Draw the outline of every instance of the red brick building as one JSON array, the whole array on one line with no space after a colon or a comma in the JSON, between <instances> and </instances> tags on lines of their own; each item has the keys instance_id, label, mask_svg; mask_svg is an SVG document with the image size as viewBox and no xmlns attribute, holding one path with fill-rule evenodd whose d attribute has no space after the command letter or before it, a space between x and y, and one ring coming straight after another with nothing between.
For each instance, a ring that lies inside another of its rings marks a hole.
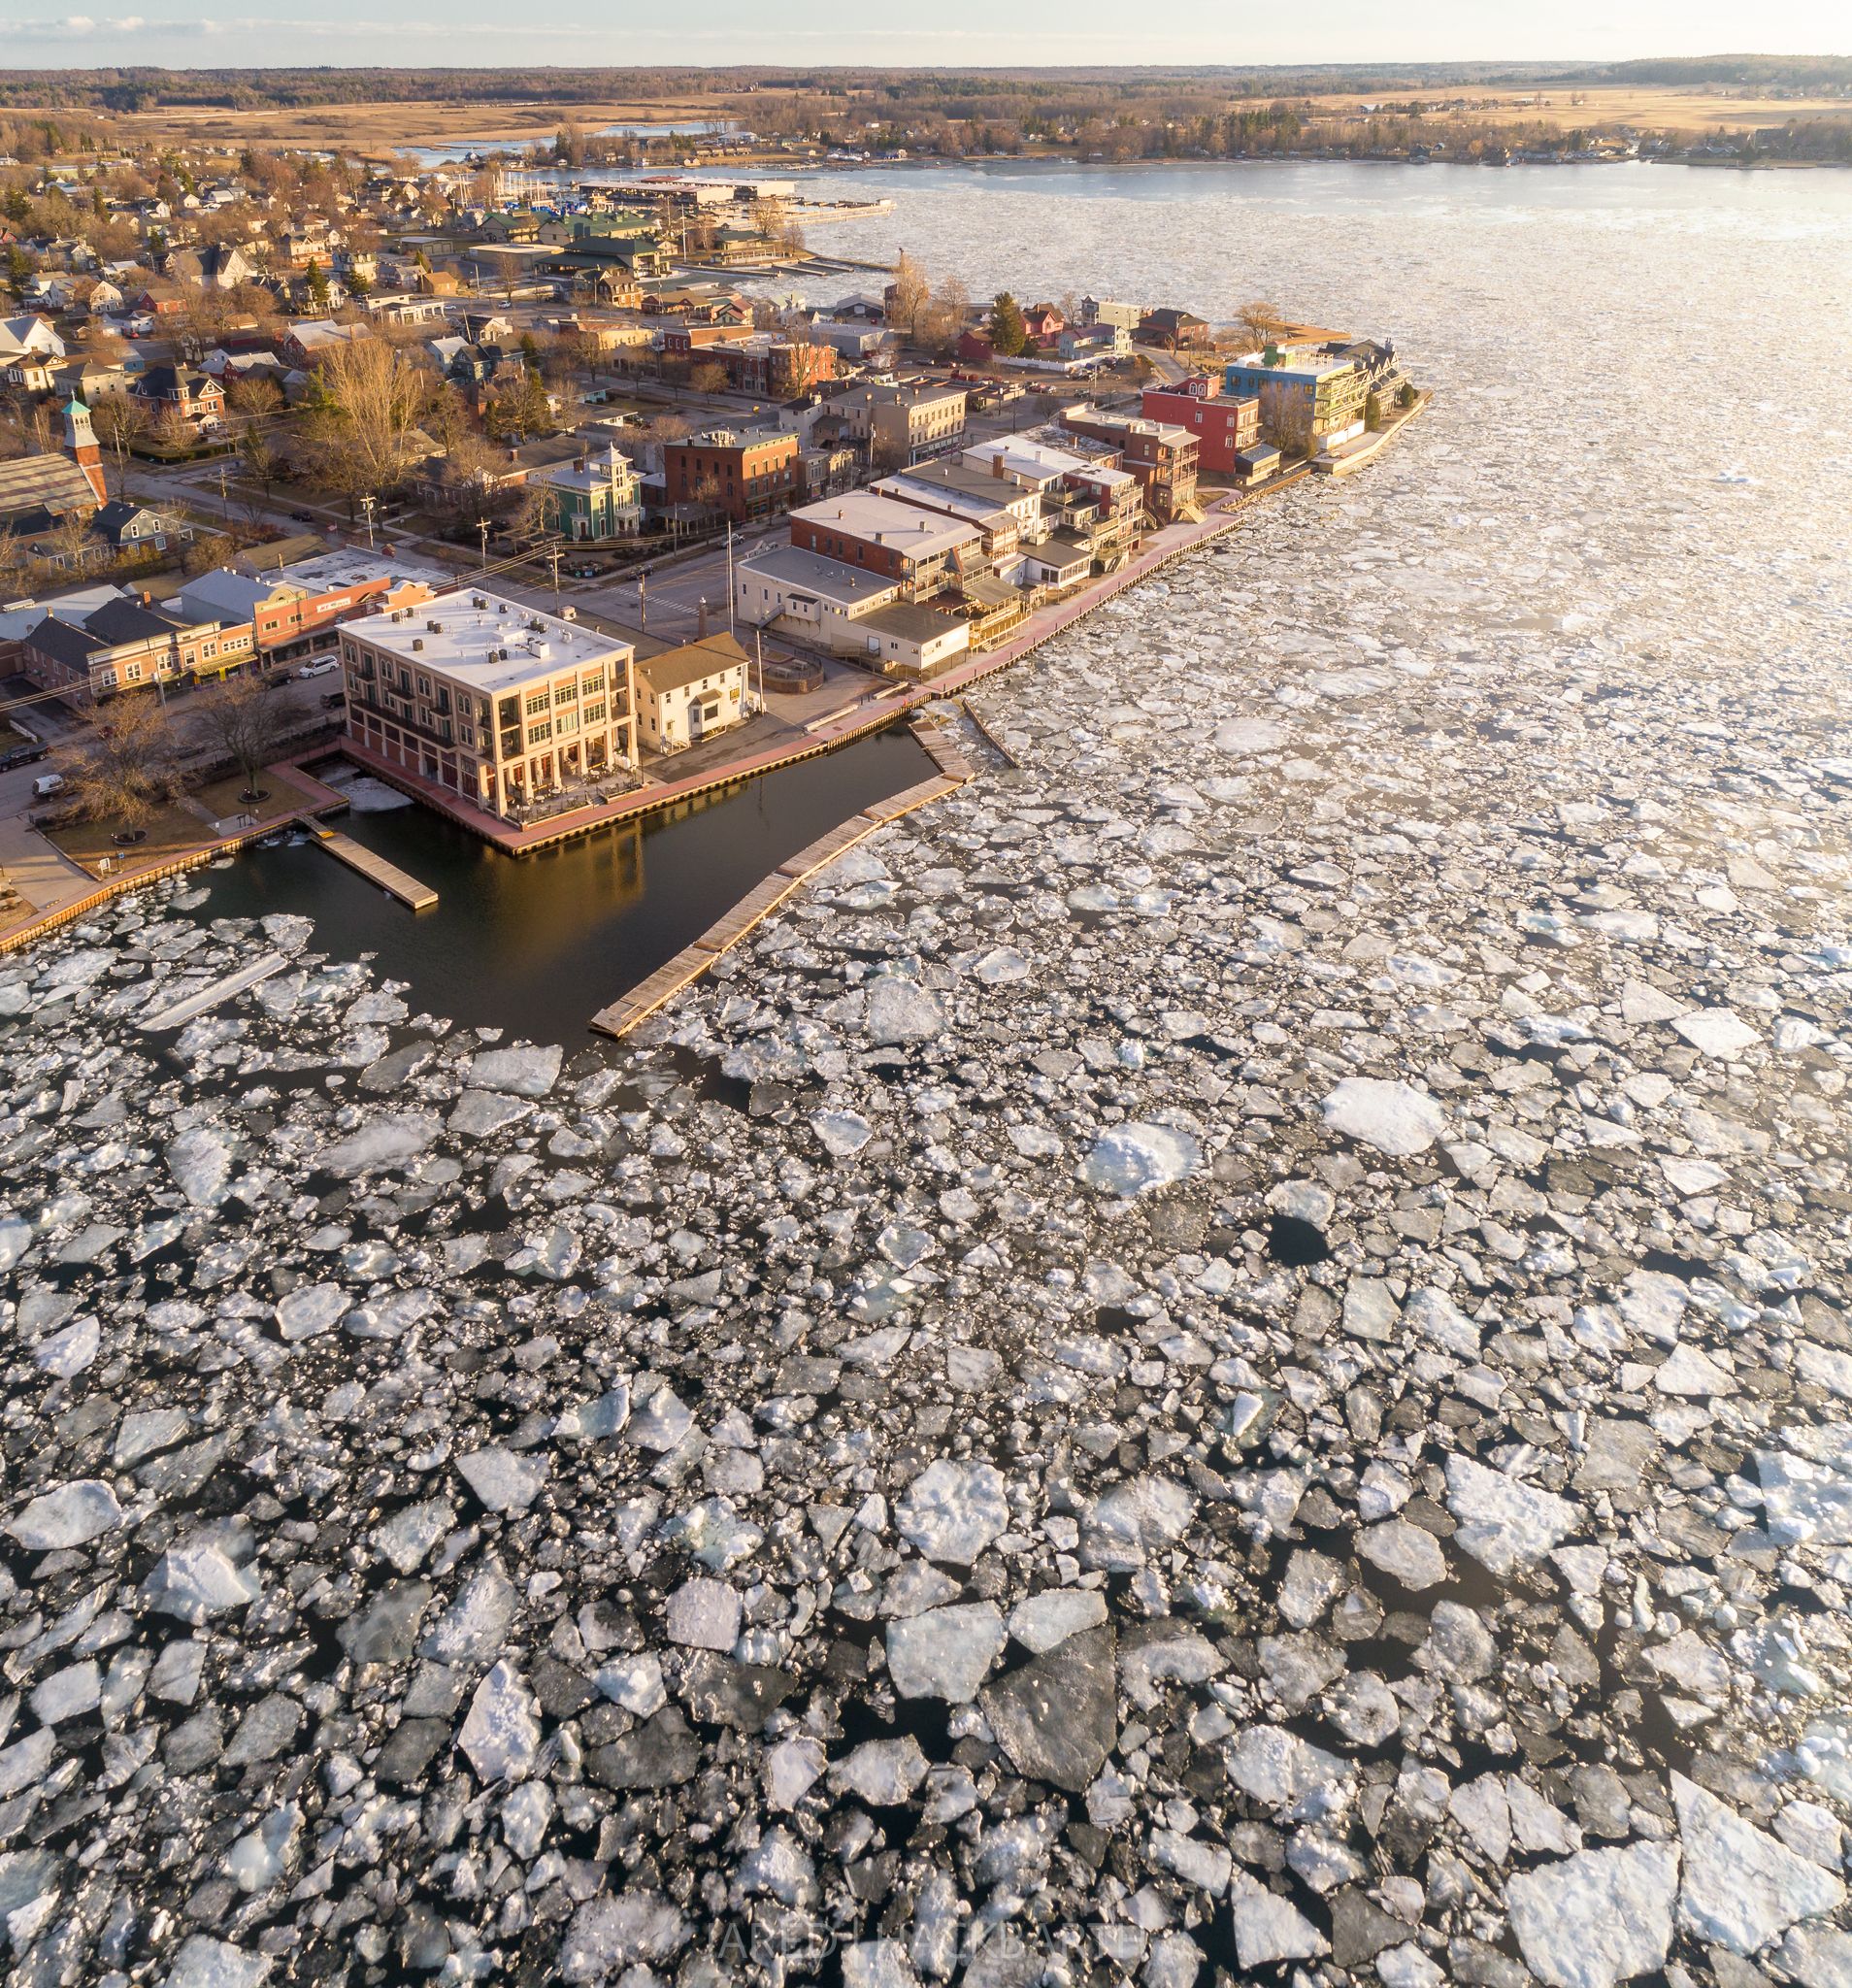
<instances>
[{"instance_id":1,"label":"red brick building","mask_svg":"<svg viewBox=\"0 0 1852 1988\"><path fill-rule=\"evenodd\" d=\"M1184 428L1198 439L1198 469L1219 476L1235 477L1239 474L1238 453L1259 444L1261 405L1257 397L1223 397L1221 381L1212 376L1197 375L1171 388L1145 387L1141 411L1146 419Z\"/></svg>"},{"instance_id":2,"label":"red brick building","mask_svg":"<svg viewBox=\"0 0 1852 1988\"><path fill-rule=\"evenodd\" d=\"M964 571L982 566L981 533L976 526L867 490L851 490L796 511L791 515L791 545L903 583L915 597L935 591L956 560Z\"/></svg>"},{"instance_id":3,"label":"red brick building","mask_svg":"<svg viewBox=\"0 0 1852 1988\"><path fill-rule=\"evenodd\" d=\"M705 505L741 523L787 509L803 492L799 436L780 430L738 431L715 429L690 441L666 445L662 452L666 498L671 505Z\"/></svg>"}]
</instances>

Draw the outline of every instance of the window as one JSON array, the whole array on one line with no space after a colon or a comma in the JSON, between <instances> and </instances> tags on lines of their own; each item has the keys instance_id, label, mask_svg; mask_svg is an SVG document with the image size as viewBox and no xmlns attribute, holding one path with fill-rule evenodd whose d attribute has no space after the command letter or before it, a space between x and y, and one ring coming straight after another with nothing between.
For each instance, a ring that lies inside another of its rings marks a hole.
<instances>
[{"instance_id":1,"label":"window","mask_svg":"<svg viewBox=\"0 0 1852 1988\"><path fill-rule=\"evenodd\" d=\"M123 673L125 681L132 682L138 682L142 680L143 675L143 665L139 663L130 663L125 666Z\"/></svg>"},{"instance_id":2,"label":"window","mask_svg":"<svg viewBox=\"0 0 1852 1988\"><path fill-rule=\"evenodd\" d=\"M526 736L527 743L530 747L546 742L551 739L553 729L550 720L528 725Z\"/></svg>"},{"instance_id":3,"label":"window","mask_svg":"<svg viewBox=\"0 0 1852 1988\"><path fill-rule=\"evenodd\" d=\"M553 690L553 701L555 705L562 705L577 700L579 693L577 680L565 680L556 683Z\"/></svg>"},{"instance_id":4,"label":"window","mask_svg":"<svg viewBox=\"0 0 1852 1988\"><path fill-rule=\"evenodd\" d=\"M583 694L589 695L602 691L606 684L605 673L602 669L588 674L581 679L579 687Z\"/></svg>"},{"instance_id":5,"label":"window","mask_svg":"<svg viewBox=\"0 0 1852 1988\"><path fill-rule=\"evenodd\" d=\"M607 705L602 701L585 705L582 713L584 724L588 727L599 725L605 721L607 714Z\"/></svg>"},{"instance_id":6,"label":"window","mask_svg":"<svg viewBox=\"0 0 1852 1988\"><path fill-rule=\"evenodd\" d=\"M530 717L545 715L550 708L550 702L547 691L543 687L540 691L527 695L525 702L526 714Z\"/></svg>"}]
</instances>

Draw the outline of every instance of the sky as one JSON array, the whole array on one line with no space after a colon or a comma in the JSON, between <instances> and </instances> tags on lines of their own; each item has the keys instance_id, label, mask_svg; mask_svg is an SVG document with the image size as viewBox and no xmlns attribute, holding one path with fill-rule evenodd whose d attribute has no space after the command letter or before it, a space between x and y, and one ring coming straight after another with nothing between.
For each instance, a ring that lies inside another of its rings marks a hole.
<instances>
[{"instance_id":1,"label":"sky","mask_svg":"<svg viewBox=\"0 0 1852 1988\"><path fill-rule=\"evenodd\" d=\"M1167 62L1276 63L1454 60L1605 60L1750 50L1773 53L1852 54L1852 5L1846 0L1772 0L1750 11L1726 0L1556 0L1538 8L1505 0L1320 0L1276 9L1248 0L1176 0L1152 14L1116 0L1072 0L1002 7L990 0L904 0L900 7L864 0L704 0L694 9L629 0L583 8L521 9L497 0L287 0L274 13L202 17L195 0L145 0L134 14L59 13L24 0L0 0L0 67L351 65L488 66L774 63L966 66Z\"/></svg>"}]
</instances>

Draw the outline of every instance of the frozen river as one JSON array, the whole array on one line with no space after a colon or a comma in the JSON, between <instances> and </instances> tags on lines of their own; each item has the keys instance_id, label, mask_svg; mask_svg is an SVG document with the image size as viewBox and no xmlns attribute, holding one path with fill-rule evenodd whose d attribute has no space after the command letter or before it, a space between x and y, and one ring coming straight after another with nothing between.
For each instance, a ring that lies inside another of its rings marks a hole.
<instances>
[{"instance_id":1,"label":"frozen river","mask_svg":"<svg viewBox=\"0 0 1852 1988\"><path fill-rule=\"evenodd\" d=\"M1852 1816L1852 1321L1847 1320L1848 1107L1852 182L1835 175L1281 170L855 176L901 201L849 253L905 244L972 286L1147 296L1224 315L1245 297L1392 336L1439 399L1384 462L1348 483L1297 488L1231 540L1116 602L974 700L1016 761L864 845L620 1051L523 1047L413 1010L335 921L219 922L188 878L0 967L8 1300L0 1775L0 1924L21 1979L725 1981L1208 1986L1215 1977L1495 1987L1846 1981L1844 1828ZM283 966L242 1000L164 1036L136 1022L180 990L272 951Z\"/></svg>"}]
</instances>

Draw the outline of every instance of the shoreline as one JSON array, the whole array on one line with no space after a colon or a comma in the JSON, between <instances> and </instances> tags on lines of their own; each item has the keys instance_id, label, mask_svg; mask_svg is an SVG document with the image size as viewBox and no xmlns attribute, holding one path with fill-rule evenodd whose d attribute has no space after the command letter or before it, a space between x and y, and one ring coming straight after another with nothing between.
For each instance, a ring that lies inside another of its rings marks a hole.
<instances>
[{"instance_id":1,"label":"shoreline","mask_svg":"<svg viewBox=\"0 0 1852 1988\"><path fill-rule=\"evenodd\" d=\"M326 748L458 823L510 856L521 857L596 832L613 823L641 818L684 800L791 767L894 726L934 701L958 699L964 690L1019 663L1118 595L1234 530L1251 507L1318 474L1343 476L1373 460L1434 399L1432 388L1379 430L1367 452L1320 467L1316 458L1302 462L1257 489L1222 492L1197 524L1165 527L1136 560L1054 606L1037 610L1011 640L922 683L907 685L891 702L872 713L866 708L793 747L774 746L679 780L650 786L598 807L579 810L527 829L512 830L497 818L378 756L341 732ZM145 868L112 878L63 903L44 908L0 932L0 956L18 951L118 896L233 853L295 821L345 809L347 800L289 759L277 762L275 770L296 781L321 786L328 797L307 811L296 805L235 835L164 853Z\"/></svg>"}]
</instances>

